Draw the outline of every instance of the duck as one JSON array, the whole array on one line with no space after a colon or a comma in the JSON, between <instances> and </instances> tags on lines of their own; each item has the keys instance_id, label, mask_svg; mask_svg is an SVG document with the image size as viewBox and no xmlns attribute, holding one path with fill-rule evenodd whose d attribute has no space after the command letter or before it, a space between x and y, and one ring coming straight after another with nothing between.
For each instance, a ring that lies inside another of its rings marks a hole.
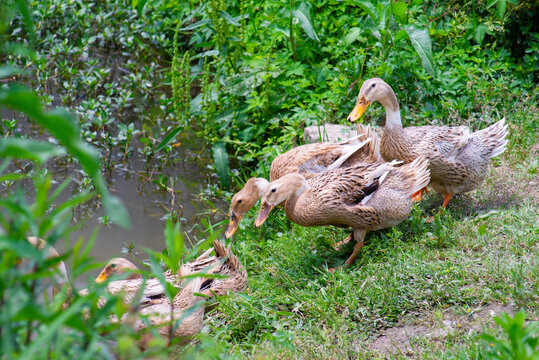
<instances>
[{"instance_id":1,"label":"duck","mask_svg":"<svg viewBox=\"0 0 539 360\"><path fill-rule=\"evenodd\" d=\"M64 286L66 287L66 301L70 300L72 296L72 289L69 283L67 269L64 261L55 261L55 265L50 269L54 272L51 278L52 288L52 298L59 294ZM45 251L46 253L47 259L52 260L61 256L57 250L43 239L35 236L29 236L25 239L39 251ZM21 263L23 259L18 259L17 264Z\"/></svg>"},{"instance_id":2,"label":"duck","mask_svg":"<svg viewBox=\"0 0 539 360\"><path fill-rule=\"evenodd\" d=\"M431 176L429 186L444 196L441 208L445 209L453 196L467 192L479 187L485 178L490 159L503 153L506 149L508 133L504 118L486 128L473 132L466 126L449 127L445 126L417 126L403 128L397 98L392 88L380 78L373 78L365 81L360 89L357 103L347 119L352 122L360 118L372 102L377 101L386 109L386 123L381 137L380 152L385 161L399 160L409 163L419 156L423 155L428 159ZM428 192L426 187L413 195L414 199L420 200L424 194Z\"/></svg>"},{"instance_id":3,"label":"duck","mask_svg":"<svg viewBox=\"0 0 539 360\"><path fill-rule=\"evenodd\" d=\"M347 167L357 163L379 163L384 162L379 151L379 137L370 126L358 126L357 136L347 140L335 143L319 143L303 145L292 149L276 157L271 164L269 175L269 181L263 178L256 177L248 179L243 188L232 197L229 214L229 224L225 232L225 238L229 238L235 233L242 218L258 201L267 187L270 181L274 181L289 173L300 173L304 178L309 179L324 171L342 167ZM359 141L358 138L364 138L364 141Z\"/></svg>"},{"instance_id":4,"label":"duck","mask_svg":"<svg viewBox=\"0 0 539 360\"><path fill-rule=\"evenodd\" d=\"M408 217L412 207L412 194L427 185L430 179L427 158L420 156L412 162L398 167L399 161L377 164L356 164L350 167L327 170L308 180L299 173L288 174L275 181L270 182L262 197L260 210L254 226L258 227L263 224L274 207L283 203L286 215L292 222L302 226L325 226L352 227L352 234L341 242L347 243L354 240L356 244L352 253L345 262L344 267L351 266L355 261L363 245L367 232L395 226Z\"/></svg>"},{"instance_id":5,"label":"duck","mask_svg":"<svg viewBox=\"0 0 539 360\"><path fill-rule=\"evenodd\" d=\"M164 288L151 285L159 280L154 278L147 279L145 284L139 273L137 278L111 281L107 285L107 290L113 294L121 293L124 301L128 301L140 292L140 288L144 283L143 296L147 300L137 304L137 315L133 323L136 330L143 330L149 325L157 327L160 335L167 337L179 337L192 336L199 332L202 326L205 305L203 299L224 296L230 293L243 291L247 286L247 272L231 249L215 239L211 248L196 259L181 266L176 276L170 271L165 272L165 278L178 288L178 292L171 301L165 294ZM97 278L103 274L104 281L109 280L112 275L118 275L135 272L137 267L126 259L116 258L110 261ZM128 321L129 315L119 320L113 317L112 321ZM103 307L106 302L99 302L98 306ZM215 252L215 256L210 256L211 251ZM174 325L180 320L179 326Z\"/></svg>"}]
</instances>

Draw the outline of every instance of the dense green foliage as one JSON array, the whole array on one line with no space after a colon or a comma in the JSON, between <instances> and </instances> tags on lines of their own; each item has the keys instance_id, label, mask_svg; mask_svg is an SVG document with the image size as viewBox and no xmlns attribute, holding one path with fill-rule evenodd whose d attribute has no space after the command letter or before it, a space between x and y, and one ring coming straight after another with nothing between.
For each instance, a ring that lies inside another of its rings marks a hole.
<instances>
[{"instance_id":1,"label":"dense green foliage","mask_svg":"<svg viewBox=\"0 0 539 360\"><path fill-rule=\"evenodd\" d=\"M244 219L232 247L249 271L249 291L221 302L205 317L208 325L197 344L182 354L186 357L252 358L256 356L330 358L385 357L370 346L385 328L422 321L435 328L446 315L472 322L487 304L502 303L526 310L530 321L539 319L537 191L537 153L539 37L535 23L537 3L512 0L454 2L365 0L269 1L239 0L139 1L36 1L10 0L0 3L0 104L2 108L0 153L4 159L0 165L0 247L3 251L0 266L0 358L35 356L47 344L43 358L81 357L120 358L163 356L177 351L158 339L144 352L135 347L140 336L128 326L110 325L108 315L134 311L96 286L90 297L75 297L64 311L67 287L53 298L43 297L58 261L28 245L24 237L37 234L52 244L69 237L73 209L99 197L114 223L128 224L121 205L109 194L101 172L124 166L137 155L145 159L145 172L158 172L174 163L177 138L196 138L215 166L208 193L229 197L228 186L236 187L253 174L267 175L273 157L302 142L303 126L345 122L364 78L381 77L396 90L405 124L466 124L477 130L505 116L511 130L508 152L492 162L500 167L490 171L485 187L457 201L431 224L425 224L424 215L434 209L440 200L433 195L415 209L410 219L393 229L371 234L356 266L331 276L325 268L341 264L349 247L336 254L329 245L346 235L333 229L307 229L291 224L283 214L275 213L262 229L251 229L252 213ZM456 329L445 336L418 339L413 351L394 355L403 358L493 358L537 349L537 324L525 327L523 314L496 320L506 333L503 338L493 323L485 320L478 328ZM87 178L67 200L59 201L70 180L54 179L46 170L52 161L77 162ZM160 272L159 262L174 269L184 250L176 226L167 225L167 252L151 254L152 270ZM92 241L85 248L81 241L59 259L72 259L70 286L97 266L88 256ZM35 140L26 133L28 118L46 133ZM382 117L381 108L373 105L364 121L375 123ZM166 190L174 180L162 175L154 185ZM99 296L108 296L110 305L100 310L96 305ZM17 258L30 260L16 267ZM217 234L212 224L207 232Z\"/></svg>"}]
</instances>

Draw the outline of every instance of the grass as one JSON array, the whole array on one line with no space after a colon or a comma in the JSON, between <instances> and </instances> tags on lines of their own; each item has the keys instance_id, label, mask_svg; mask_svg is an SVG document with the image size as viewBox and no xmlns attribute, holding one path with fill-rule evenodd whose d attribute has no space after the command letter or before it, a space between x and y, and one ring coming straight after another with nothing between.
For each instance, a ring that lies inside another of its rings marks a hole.
<instances>
[{"instance_id":1,"label":"grass","mask_svg":"<svg viewBox=\"0 0 539 360\"><path fill-rule=\"evenodd\" d=\"M442 200L440 195L433 193L415 207L409 219L392 229L370 233L360 256L353 267L330 274L326 268L342 264L351 251L353 244L335 253L330 244L346 237L346 231L333 228L304 228L288 221L282 212L276 212L260 230L252 228L255 212L246 217L232 245L249 272L249 288L245 293L222 301L207 317L208 330L212 337L222 340L233 358L305 358L328 359L365 358L419 358L430 359L475 358L481 356L484 344L478 337L482 331L499 332L489 312L494 306L504 310L525 309L530 320L539 320L539 223L537 219L539 197L536 160L538 144L523 146L511 138L512 146L498 159L494 160L485 182L481 188L453 199L447 211L435 216L434 223L426 223L425 217L436 211ZM390 329L418 331L410 347L407 336L400 340L401 346L376 346L379 336ZM537 115L525 119L529 112L515 109L511 137L515 137L528 121L536 121ZM443 318L454 319L453 325L443 325Z\"/></svg>"}]
</instances>

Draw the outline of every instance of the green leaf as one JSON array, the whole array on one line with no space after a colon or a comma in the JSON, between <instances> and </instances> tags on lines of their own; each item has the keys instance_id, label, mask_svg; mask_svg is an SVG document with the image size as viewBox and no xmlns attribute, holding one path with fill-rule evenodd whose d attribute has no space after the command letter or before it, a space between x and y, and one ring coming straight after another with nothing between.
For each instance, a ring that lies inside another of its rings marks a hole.
<instances>
[{"instance_id":1,"label":"green leaf","mask_svg":"<svg viewBox=\"0 0 539 360\"><path fill-rule=\"evenodd\" d=\"M0 157L10 157L35 161L40 163L44 163L53 157L57 157L65 155L66 153L64 149L46 142L28 139L18 138L5 138L0 140Z\"/></svg>"},{"instance_id":2,"label":"green leaf","mask_svg":"<svg viewBox=\"0 0 539 360\"><path fill-rule=\"evenodd\" d=\"M11 65L7 65L0 67L0 79L4 79L14 77L12 76L16 75L24 74L29 73L15 66Z\"/></svg>"},{"instance_id":3,"label":"green leaf","mask_svg":"<svg viewBox=\"0 0 539 360\"><path fill-rule=\"evenodd\" d=\"M409 25L404 28L408 35L411 41L413 46L420 58L422 64L425 70L434 77L435 75L432 57L432 49L430 36L427 28L418 28L413 25Z\"/></svg>"},{"instance_id":4,"label":"green leaf","mask_svg":"<svg viewBox=\"0 0 539 360\"><path fill-rule=\"evenodd\" d=\"M473 32L473 37L477 44L481 45L486 33L489 33L488 27L486 26L487 25L481 24L477 26L476 27Z\"/></svg>"},{"instance_id":5,"label":"green leaf","mask_svg":"<svg viewBox=\"0 0 539 360\"><path fill-rule=\"evenodd\" d=\"M211 19L204 19L185 27L178 30L183 31L188 31L193 30L206 24L211 22Z\"/></svg>"},{"instance_id":6,"label":"green leaf","mask_svg":"<svg viewBox=\"0 0 539 360\"><path fill-rule=\"evenodd\" d=\"M23 21L27 30L29 39L32 44L35 44L36 40L35 29L32 19L30 9L26 0L16 0L15 3L16 3L20 13L22 15ZM7 10L3 6L3 11Z\"/></svg>"},{"instance_id":7,"label":"green leaf","mask_svg":"<svg viewBox=\"0 0 539 360\"><path fill-rule=\"evenodd\" d=\"M487 3L486 8L487 9L488 9L494 5L498 3L499 0L491 0Z\"/></svg>"},{"instance_id":8,"label":"green leaf","mask_svg":"<svg viewBox=\"0 0 539 360\"><path fill-rule=\"evenodd\" d=\"M215 165L221 186L225 189L228 189L230 181L229 170L228 155L226 151L225 144L221 142L217 142L212 148Z\"/></svg>"},{"instance_id":9,"label":"green leaf","mask_svg":"<svg viewBox=\"0 0 539 360\"><path fill-rule=\"evenodd\" d=\"M240 26L239 22L234 19L230 14L225 11L219 11L219 14L229 23L235 26Z\"/></svg>"},{"instance_id":10,"label":"green leaf","mask_svg":"<svg viewBox=\"0 0 539 360\"><path fill-rule=\"evenodd\" d=\"M497 10L497 14L500 19L503 19L504 15L505 15L507 3L506 0L500 0L498 1Z\"/></svg>"},{"instance_id":11,"label":"green leaf","mask_svg":"<svg viewBox=\"0 0 539 360\"><path fill-rule=\"evenodd\" d=\"M345 36L343 40L346 45L350 45L351 44L360 37L361 30L357 27L354 27L350 29L349 33Z\"/></svg>"},{"instance_id":12,"label":"green leaf","mask_svg":"<svg viewBox=\"0 0 539 360\"><path fill-rule=\"evenodd\" d=\"M395 35L393 41L395 44L404 39L408 38L408 35L405 30L400 29Z\"/></svg>"},{"instance_id":13,"label":"green leaf","mask_svg":"<svg viewBox=\"0 0 539 360\"><path fill-rule=\"evenodd\" d=\"M183 126L179 126L174 129L170 131L160 143L159 143L154 152L158 152L159 151L163 148L181 132L184 128Z\"/></svg>"},{"instance_id":14,"label":"green leaf","mask_svg":"<svg viewBox=\"0 0 539 360\"><path fill-rule=\"evenodd\" d=\"M184 249L184 239L179 229L179 224L173 224L171 220L168 219L164 233L165 235L165 241L167 248L168 256L171 261L168 266L171 271L175 273L178 271L180 261L183 255Z\"/></svg>"},{"instance_id":15,"label":"green leaf","mask_svg":"<svg viewBox=\"0 0 539 360\"><path fill-rule=\"evenodd\" d=\"M144 14L146 9L147 3L148 5L148 0L138 0L137 3L137 11L139 15L140 16Z\"/></svg>"},{"instance_id":16,"label":"green leaf","mask_svg":"<svg viewBox=\"0 0 539 360\"><path fill-rule=\"evenodd\" d=\"M378 18L377 14L378 12L376 8L370 1L362 0L356 0L352 2L356 4L360 7L360 8L366 12L373 21L373 22L378 23Z\"/></svg>"},{"instance_id":17,"label":"green leaf","mask_svg":"<svg viewBox=\"0 0 539 360\"><path fill-rule=\"evenodd\" d=\"M129 214L127 210L124 206L120 199L115 196L111 195L108 193L102 197L102 201L105 209L107 213L110 217L114 224L116 224L125 228L130 228L130 221Z\"/></svg>"},{"instance_id":18,"label":"green leaf","mask_svg":"<svg viewBox=\"0 0 539 360\"><path fill-rule=\"evenodd\" d=\"M407 10L408 4L404 2L393 2L391 6L392 6L392 11L393 15L398 22L404 25L408 23L408 17L406 12Z\"/></svg>"},{"instance_id":19,"label":"green leaf","mask_svg":"<svg viewBox=\"0 0 539 360\"><path fill-rule=\"evenodd\" d=\"M301 9L297 9L299 10L294 10L293 13L295 17L298 21L300 25L305 32L309 38L318 42L320 41L308 16L303 11L305 10Z\"/></svg>"}]
</instances>

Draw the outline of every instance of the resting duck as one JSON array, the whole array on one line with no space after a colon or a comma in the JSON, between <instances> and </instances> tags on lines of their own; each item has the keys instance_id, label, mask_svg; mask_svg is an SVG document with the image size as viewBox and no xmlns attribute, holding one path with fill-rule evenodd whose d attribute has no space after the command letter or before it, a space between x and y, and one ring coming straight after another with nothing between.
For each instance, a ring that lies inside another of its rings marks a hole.
<instances>
[{"instance_id":1,"label":"resting duck","mask_svg":"<svg viewBox=\"0 0 539 360\"><path fill-rule=\"evenodd\" d=\"M394 92L390 86L379 78L372 78L364 82L360 90L355 108L348 117L349 122L358 120L372 102L378 101L384 106L386 113L386 124L381 138L380 149L381 155L386 161L399 160L409 163L422 154L428 159L431 176L430 186L445 196L441 208L445 208L453 195L470 191L478 187L483 181L486 175L488 164L490 159L504 152L507 144L507 128L503 119L485 129L473 132L466 126L451 127L443 126L420 126L403 128L398 103ZM426 187L414 195L416 199L420 199L422 195L426 191Z\"/></svg>"},{"instance_id":2,"label":"resting duck","mask_svg":"<svg viewBox=\"0 0 539 360\"><path fill-rule=\"evenodd\" d=\"M340 168L323 172L308 180L300 174L288 174L269 184L262 198L261 208L255 223L257 227L262 225L273 208L284 202L284 207L287 217L292 221L303 226L321 226L330 225L353 228L353 233L341 243L356 241L353 253L345 262L345 267L353 264L361 249L367 232L397 225L409 215L412 205L411 194L426 186L429 180L428 162L423 155L411 163L399 167L395 166L397 162L377 164L359 164L346 168Z\"/></svg>"},{"instance_id":3,"label":"resting duck","mask_svg":"<svg viewBox=\"0 0 539 360\"><path fill-rule=\"evenodd\" d=\"M383 162L379 149L379 136L368 126L358 126L358 136L348 140L336 143L319 143L303 145L292 149L276 157L270 166L270 181L276 180L289 173L300 173L304 178L309 179L326 170L349 166L358 163L372 163ZM230 238L235 232L242 218L256 203L263 193L269 183L265 178L250 178L239 192L232 198L229 215L230 221L225 233L225 238ZM358 138L366 138L359 142Z\"/></svg>"},{"instance_id":4,"label":"resting duck","mask_svg":"<svg viewBox=\"0 0 539 360\"><path fill-rule=\"evenodd\" d=\"M177 337L194 335L201 330L204 311L204 304L199 302L206 297L210 297L226 295L230 292L238 292L244 290L247 285L247 272L233 253L220 242L215 239L214 246L192 262L182 265L176 275L169 271L165 273L166 280L180 289L172 302L164 294L164 289L158 279L152 278L146 280L138 314L147 316L150 324L158 326L158 331L161 335ZM125 301L129 302L138 294L143 281L140 275L135 273L137 267L127 260L122 258L112 259L103 270L96 281L106 280L111 276L130 272L134 278L124 280L110 281L106 289L113 294L121 293ZM138 331L146 327L149 322L137 317L135 327ZM173 330L169 327L180 319L182 321ZM79 295L86 295L88 290L82 290ZM102 307L105 303L103 299L98 305ZM212 250L216 251L214 256L209 255ZM192 277L193 273L201 276Z\"/></svg>"}]
</instances>

